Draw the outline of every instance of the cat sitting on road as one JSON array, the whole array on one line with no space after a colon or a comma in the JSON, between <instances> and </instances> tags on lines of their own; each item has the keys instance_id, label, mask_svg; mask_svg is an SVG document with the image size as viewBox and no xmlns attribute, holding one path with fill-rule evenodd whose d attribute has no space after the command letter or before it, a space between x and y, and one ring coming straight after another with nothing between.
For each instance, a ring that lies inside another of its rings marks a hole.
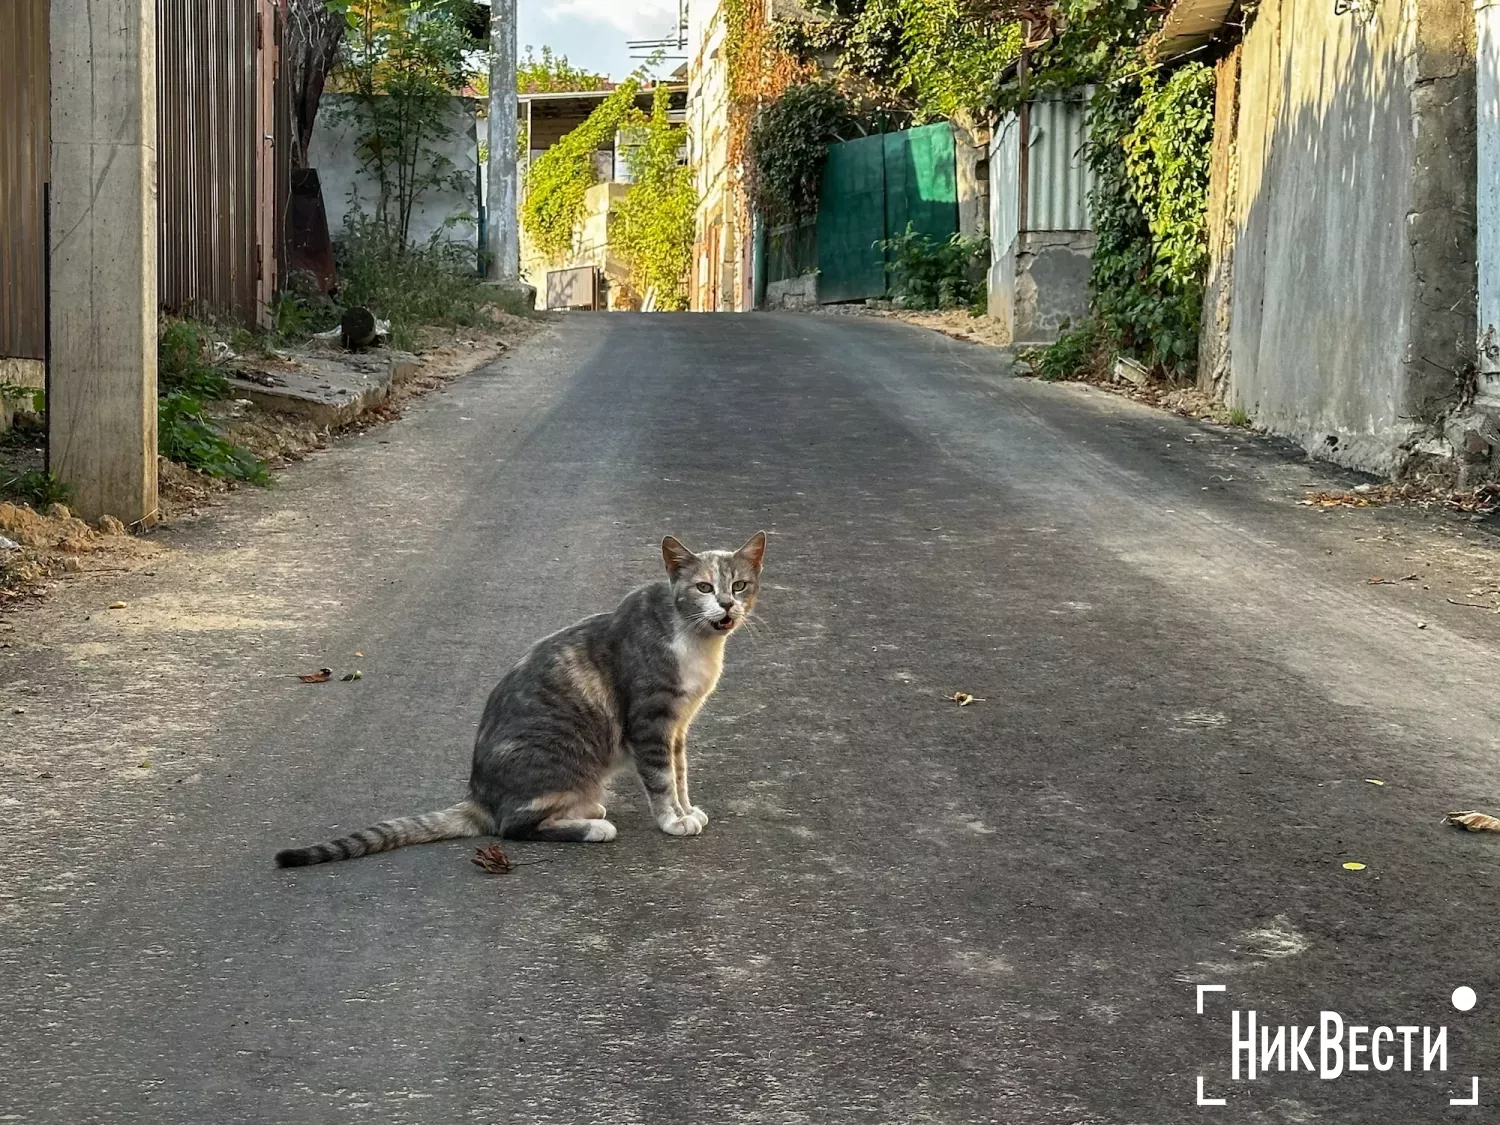
<instances>
[{"instance_id":1,"label":"cat sitting on road","mask_svg":"<svg viewBox=\"0 0 1500 1125\"><path fill-rule=\"evenodd\" d=\"M275 858L281 868L352 858L413 844L484 835L563 842L603 842L617 837L602 801L610 776L633 763L661 831L680 837L701 834L709 818L689 800L685 741L689 726L721 675L725 639L748 618L755 605L766 537L760 531L737 551L712 550L694 553L670 535L661 544L668 578L636 588L611 612L594 615L536 642L489 695L476 738L468 798L445 810L387 821L321 845L279 851Z\"/></svg>"}]
</instances>

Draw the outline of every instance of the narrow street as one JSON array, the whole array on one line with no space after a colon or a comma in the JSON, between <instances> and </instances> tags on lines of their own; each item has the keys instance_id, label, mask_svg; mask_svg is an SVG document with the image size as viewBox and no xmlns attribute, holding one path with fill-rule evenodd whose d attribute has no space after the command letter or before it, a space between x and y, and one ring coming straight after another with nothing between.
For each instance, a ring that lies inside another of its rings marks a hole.
<instances>
[{"instance_id":1,"label":"narrow street","mask_svg":"<svg viewBox=\"0 0 1500 1125\"><path fill-rule=\"evenodd\" d=\"M674 1125L721 1122L1025 1125L1492 1120L1500 1092L1495 903L1500 835L1459 833L1440 822L1454 808L1500 812L1500 618L1459 605L1461 586L1398 580L1423 566L1364 528L1405 527L1411 513L1315 512L1295 500L1333 475L1265 445L1090 390L1010 378L1001 353L870 317L578 315L481 371L207 518L159 533L171 552L150 570L70 584L0 638L0 1121L54 1125L533 1122ZM663 836L629 777L616 782L611 845L506 844L520 868L501 878L469 863L476 841L452 841L313 869L275 870L274 851L458 800L484 696L529 643L658 576L660 536L731 548L762 527L770 534L757 628L731 640L724 678L692 730L693 795L712 820L700 838ZM1446 1026L1447 1070L1423 1072L1420 1032L1411 1065L1324 1080L1301 1071L1231 1082L1230 1010L1256 1009L1263 1023ZM1480 1076L1480 1109L1449 1108ZM1479 995L1466 1014L1449 1002L1459 985ZM325 665L335 679L309 686L295 676ZM1196 984L1226 985L1197 1012Z\"/></svg>"}]
</instances>

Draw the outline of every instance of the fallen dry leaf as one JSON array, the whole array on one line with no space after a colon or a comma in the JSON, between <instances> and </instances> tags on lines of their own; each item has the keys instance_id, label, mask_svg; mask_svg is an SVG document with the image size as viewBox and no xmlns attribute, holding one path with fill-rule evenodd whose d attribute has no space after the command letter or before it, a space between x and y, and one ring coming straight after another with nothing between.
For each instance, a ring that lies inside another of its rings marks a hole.
<instances>
[{"instance_id":1,"label":"fallen dry leaf","mask_svg":"<svg viewBox=\"0 0 1500 1125\"><path fill-rule=\"evenodd\" d=\"M122 601L117 601L110 604L107 608L114 610L127 608L127 603Z\"/></svg>"},{"instance_id":2,"label":"fallen dry leaf","mask_svg":"<svg viewBox=\"0 0 1500 1125\"><path fill-rule=\"evenodd\" d=\"M1386 783L1382 780L1371 778L1366 778L1365 781L1370 784L1378 786L1384 786Z\"/></svg>"},{"instance_id":3,"label":"fallen dry leaf","mask_svg":"<svg viewBox=\"0 0 1500 1125\"><path fill-rule=\"evenodd\" d=\"M487 872L494 874L507 874L513 871L515 866L499 845L495 844L489 847L476 850L475 854L470 861Z\"/></svg>"},{"instance_id":4,"label":"fallen dry leaf","mask_svg":"<svg viewBox=\"0 0 1500 1125\"><path fill-rule=\"evenodd\" d=\"M986 700L967 693L961 692L955 692L952 696L946 697L951 701L955 702L961 707L970 705L976 702L982 702Z\"/></svg>"},{"instance_id":5,"label":"fallen dry leaf","mask_svg":"<svg viewBox=\"0 0 1500 1125\"><path fill-rule=\"evenodd\" d=\"M316 672L299 674L298 677L303 683L319 683L328 681L332 675L332 669L325 667Z\"/></svg>"},{"instance_id":6,"label":"fallen dry leaf","mask_svg":"<svg viewBox=\"0 0 1500 1125\"><path fill-rule=\"evenodd\" d=\"M358 658L362 658L364 654L361 652L357 651L353 653L354 657Z\"/></svg>"},{"instance_id":7,"label":"fallen dry leaf","mask_svg":"<svg viewBox=\"0 0 1500 1125\"><path fill-rule=\"evenodd\" d=\"M1500 832L1500 819L1484 813L1472 811L1465 812L1451 812L1446 815L1445 822L1455 827L1460 827L1472 832L1488 831L1493 832Z\"/></svg>"},{"instance_id":8,"label":"fallen dry leaf","mask_svg":"<svg viewBox=\"0 0 1500 1125\"><path fill-rule=\"evenodd\" d=\"M1362 863L1352 861L1343 863L1342 866L1345 870L1356 871L1366 870L1366 865Z\"/></svg>"}]
</instances>

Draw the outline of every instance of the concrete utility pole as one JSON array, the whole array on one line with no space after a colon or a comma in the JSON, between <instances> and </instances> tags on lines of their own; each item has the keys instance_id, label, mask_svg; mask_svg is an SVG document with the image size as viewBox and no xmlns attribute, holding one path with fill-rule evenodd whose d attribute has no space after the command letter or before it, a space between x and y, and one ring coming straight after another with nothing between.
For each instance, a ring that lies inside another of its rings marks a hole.
<instances>
[{"instance_id":1,"label":"concrete utility pole","mask_svg":"<svg viewBox=\"0 0 1500 1125\"><path fill-rule=\"evenodd\" d=\"M489 279L503 286L519 285L518 199L517 151L518 147L516 76L517 50L516 0L491 0L491 47L488 132L489 138L487 212L490 268Z\"/></svg>"},{"instance_id":2,"label":"concrete utility pole","mask_svg":"<svg viewBox=\"0 0 1500 1125\"><path fill-rule=\"evenodd\" d=\"M158 293L156 167L156 0L50 0L51 349L48 409L51 468L73 491L73 505L86 519L111 514L131 524L154 519L157 509L157 337Z\"/></svg>"}]
</instances>

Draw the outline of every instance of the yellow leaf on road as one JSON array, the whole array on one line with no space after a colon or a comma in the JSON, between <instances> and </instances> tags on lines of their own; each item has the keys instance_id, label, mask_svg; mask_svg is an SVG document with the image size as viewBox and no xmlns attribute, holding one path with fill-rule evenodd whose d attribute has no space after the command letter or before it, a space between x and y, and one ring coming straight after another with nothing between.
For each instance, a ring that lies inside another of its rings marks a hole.
<instances>
[{"instance_id":1,"label":"yellow leaf on road","mask_svg":"<svg viewBox=\"0 0 1500 1125\"><path fill-rule=\"evenodd\" d=\"M1345 870L1356 871L1366 870L1366 865L1358 862L1346 862L1341 865Z\"/></svg>"}]
</instances>

